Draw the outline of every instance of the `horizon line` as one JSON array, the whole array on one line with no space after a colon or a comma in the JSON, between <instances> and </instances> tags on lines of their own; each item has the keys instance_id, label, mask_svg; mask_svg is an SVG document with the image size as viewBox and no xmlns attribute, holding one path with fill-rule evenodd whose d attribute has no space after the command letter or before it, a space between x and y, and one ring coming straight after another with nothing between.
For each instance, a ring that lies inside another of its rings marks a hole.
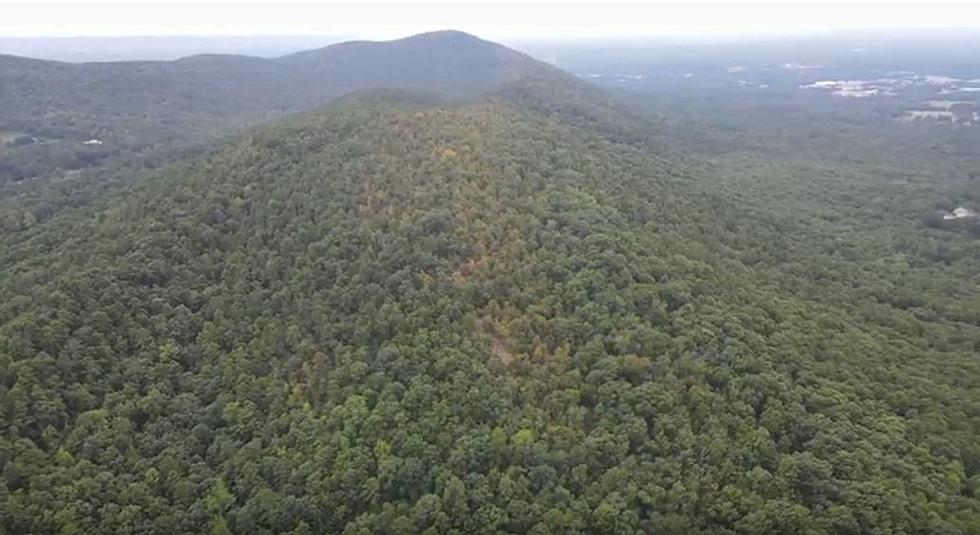
<instances>
[{"instance_id":1,"label":"horizon line","mask_svg":"<svg viewBox=\"0 0 980 535\"><path fill-rule=\"evenodd\" d=\"M617 31L592 27L581 27L585 31L577 32L571 28L542 35L540 31L532 32L512 31L500 32L499 28L465 29L450 27L438 27L395 30L388 27L378 27L308 28L299 31L263 30L237 28L226 31L216 31L212 28L204 29L156 29L147 31L54 33L47 32L29 33L8 33L0 29L0 39L80 39L151 38L280 38L335 37L375 40L391 40L440 31L457 31L488 39L566 40L597 39L626 39L672 37L764 37L806 35L842 32L975 32L980 36L980 24L964 25L885 25L785 26L763 25L748 27L720 27L716 26L680 27L650 27L645 30Z\"/></svg>"}]
</instances>

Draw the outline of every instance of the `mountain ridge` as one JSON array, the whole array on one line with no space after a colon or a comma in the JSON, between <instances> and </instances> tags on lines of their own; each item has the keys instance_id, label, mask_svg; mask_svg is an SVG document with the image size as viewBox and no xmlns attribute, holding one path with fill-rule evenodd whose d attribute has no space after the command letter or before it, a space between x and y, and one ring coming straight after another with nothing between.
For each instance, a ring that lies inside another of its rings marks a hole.
<instances>
[{"instance_id":1,"label":"mountain ridge","mask_svg":"<svg viewBox=\"0 0 980 535\"><path fill-rule=\"evenodd\" d=\"M11 132L28 135L44 141L33 146L8 150L8 162L0 167L0 182L39 176L51 171L43 161L72 161L72 168L89 166L89 162L125 158L133 161L161 159L170 148L184 149L203 145L221 136L279 116L311 109L343 94L360 89L398 87L440 91L458 99L483 94L525 76L552 76L558 70L529 56L462 32L442 31L388 41L342 43L272 59L232 55L196 55L172 61L106 62L75 64L10 56L0 57L0 86L0 134ZM80 144L94 137L103 143L98 151Z\"/></svg>"}]
</instances>

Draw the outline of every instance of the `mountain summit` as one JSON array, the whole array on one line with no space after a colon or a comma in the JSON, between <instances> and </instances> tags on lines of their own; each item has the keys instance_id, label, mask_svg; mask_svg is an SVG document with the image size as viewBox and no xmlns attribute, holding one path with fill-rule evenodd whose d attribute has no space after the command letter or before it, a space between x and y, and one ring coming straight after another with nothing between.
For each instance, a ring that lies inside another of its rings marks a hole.
<instances>
[{"instance_id":1,"label":"mountain summit","mask_svg":"<svg viewBox=\"0 0 980 535\"><path fill-rule=\"evenodd\" d=\"M433 89L455 94L468 94L486 92L523 76L551 74L554 69L524 54L495 43L483 40L464 32L447 30L421 34L397 40L384 42L362 41L345 42L319 49L297 53L277 59L279 63L304 69L313 78L345 90L369 87L391 86Z\"/></svg>"}]
</instances>

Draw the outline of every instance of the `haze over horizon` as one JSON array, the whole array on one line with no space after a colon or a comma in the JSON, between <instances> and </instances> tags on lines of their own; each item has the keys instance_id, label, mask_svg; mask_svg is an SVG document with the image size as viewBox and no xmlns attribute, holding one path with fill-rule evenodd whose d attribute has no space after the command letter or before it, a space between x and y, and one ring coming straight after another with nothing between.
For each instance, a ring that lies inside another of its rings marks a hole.
<instances>
[{"instance_id":1,"label":"haze over horizon","mask_svg":"<svg viewBox=\"0 0 980 535\"><path fill-rule=\"evenodd\" d=\"M132 1L128 2L44 1L35 2L0 2L5 14L0 23L0 37L269 36L303 36L342 35L360 39L390 39L428 31L453 28L496 40L539 38L543 39L656 36L693 36L783 34L844 29L925 28L980 28L980 5L972 2L916 3L856 2L700 2L579 2L560 5L553 1L519 2L342 2L250 2L233 5L227 1L187 2Z\"/></svg>"}]
</instances>

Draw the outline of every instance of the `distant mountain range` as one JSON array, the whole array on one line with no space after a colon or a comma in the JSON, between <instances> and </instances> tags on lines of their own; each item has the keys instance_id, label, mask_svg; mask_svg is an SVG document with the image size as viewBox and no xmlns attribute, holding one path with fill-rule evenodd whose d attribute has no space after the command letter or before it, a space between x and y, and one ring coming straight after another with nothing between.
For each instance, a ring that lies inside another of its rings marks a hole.
<instances>
[{"instance_id":1,"label":"distant mountain range","mask_svg":"<svg viewBox=\"0 0 980 535\"><path fill-rule=\"evenodd\" d=\"M0 53L34 58L73 62L139 61L152 60L167 61L196 54L211 53L246 55L272 58L299 51L312 49L354 39L351 35L332 34L328 35L243 35L239 36L193 35L36 37L0 36Z\"/></svg>"},{"instance_id":2,"label":"distant mountain range","mask_svg":"<svg viewBox=\"0 0 980 535\"><path fill-rule=\"evenodd\" d=\"M310 109L353 90L383 87L435 91L453 99L479 95L526 76L561 76L558 70L521 53L458 31L439 31L386 42L353 41L271 59L231 55L196 55L173 61L108 62L75 64L0 55L0 134L32 136L43 142L11 158L24 168L7 170L8 179L35 176L45 170L40 161L71 161L80 166L109 154L152 156L172 149L192 147L214 138L278 116ZM94 156L76 162L78 145L93 138L104 143L86 151ZM5 171L0 165L0 181Z\"/></svg>"}]
</instances>

